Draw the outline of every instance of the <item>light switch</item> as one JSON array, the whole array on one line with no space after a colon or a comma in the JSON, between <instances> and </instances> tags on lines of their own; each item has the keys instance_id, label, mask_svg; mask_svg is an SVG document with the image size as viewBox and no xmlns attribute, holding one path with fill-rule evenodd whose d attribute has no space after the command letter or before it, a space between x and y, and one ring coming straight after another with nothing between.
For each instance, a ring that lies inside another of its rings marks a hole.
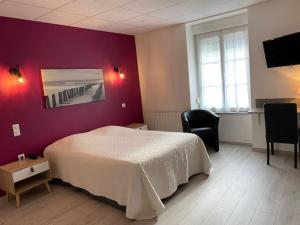
<instances>
[{"instance_id":1,"label":"light switch","mask_svg":"<svg viewBox=\"0 0 300 225\"><path fill-rule=\"evenodd\" d=\"M126 103L122 103L122 108L126 108Z\"/></svg>"},{"instance_id":2,"label":"light switch","mask_svg":"<svg viewBox=\"0 0 300 225\"><path fill-rule=\"evenodd\" d=\"M14 136L16 137L17 136L21 136L20 128L19 124L13 124L12 127Z\"/></svg>"}]
</instances>

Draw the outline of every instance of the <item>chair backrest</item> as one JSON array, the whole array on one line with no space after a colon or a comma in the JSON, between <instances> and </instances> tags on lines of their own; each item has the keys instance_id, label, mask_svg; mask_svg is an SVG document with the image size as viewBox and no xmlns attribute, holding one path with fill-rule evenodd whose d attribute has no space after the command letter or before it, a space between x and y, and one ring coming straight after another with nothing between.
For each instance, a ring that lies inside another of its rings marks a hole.
<instances>
[{"instance_id":1,"label":"chair backrest","mask_svg":"<svg viewBox=\"0 0 300 225\"><path fill-rule=\"evenodd\" d=\"M199 109L197 110L190 110L182 113L181 118L182 116L182 121L188 122L190 127L204 127L211 126L212 124L212 123L209 112L207 110L203 110Z\"/></svg>"},{"instance_id":2,"label":"chair backrest","mask_svg":"<svg viewBox=\"0 0 300 225\"><path fill-rule=\"evenodd\" d=\"M266 139L268 142L287 143L296 144L298 141L297 108L297 105L294 103L269 103L264 105L265 121L266 135Z\"/></svg>"}]
</instances>

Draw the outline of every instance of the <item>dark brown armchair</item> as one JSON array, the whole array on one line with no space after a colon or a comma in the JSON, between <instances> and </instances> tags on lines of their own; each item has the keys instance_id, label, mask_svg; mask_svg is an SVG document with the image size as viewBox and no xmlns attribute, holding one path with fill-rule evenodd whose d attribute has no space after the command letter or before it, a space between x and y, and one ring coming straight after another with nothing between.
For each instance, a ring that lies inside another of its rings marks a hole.
<instances>
[{"instance_id":1,"label":"dark brown armchair","mask_svg":"<svg viewBox=\"0 0 300 225\"><path fill-rule=\"evenodd\" d=\"M216 151L219 151L219 139L218 130L219 120L219 116L212 112L207 110L203 110L199 109L200 110L192 110L184 112L181 115L182 124L183 128L183 132L189 133L193 133L199 136L204 142L206 144L213 147Z\"/></svg>"}]
</instances>

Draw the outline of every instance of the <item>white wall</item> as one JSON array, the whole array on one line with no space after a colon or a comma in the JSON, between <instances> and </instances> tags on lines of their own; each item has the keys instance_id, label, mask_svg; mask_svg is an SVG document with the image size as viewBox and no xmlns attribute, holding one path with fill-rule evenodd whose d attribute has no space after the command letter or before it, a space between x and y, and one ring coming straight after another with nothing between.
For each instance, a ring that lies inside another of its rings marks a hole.
<instances>
[{"instance_id":1,"label":"white wall","mask_svg":"<svg viewBox=\"0 0 300 225\"><path fill-rule=\"evenodd\" d=\"M268 69L266 66L266 62L264 54L262 42L264 41L300 31L300 0L274 0L254 6L253 6L248 9L250 51L251 69L252 104L258 98L281 98L296 97L297 90L300 88L300 67L298 66L291 68L288 67L284 68L276 68Z\"/></svg>"},{"instance_id":2,"label":"white wall","mask_svg":"<svg viewBox=\"0 0 300 225\"><path fill-rule=\"evenodd\" d=\"M194 95L190 95L189 90L189 80L195 89L196 77L189 77L188 66L193 66L193 64L188 62L187 49L193 47L186 44L186 32L191 34L191 31L186 31L184 24L136 36L138 59L143 107L146 121L154 129L175 130L179 129L180 123L180 112L188 109L197 107L194 101ZM300 66L289 68L266 69L266 66L262 43L265 40L300 31L300 0L274 0L263 3L248 8L248 19L250 50L251 80L251 93L253 106L256 98L275 98L296 97L297 90L300 88ZM241 114L222 114L220 125L220 138L222 141L254 143L254 147L265 148L264 129L263 124L258 124L257 116L252 116ZM168 112L173 121L169 120L170 125L163 124L159 121L164 118L168 118Z\"/></svg>"},{"instance_id":3,"label":"white wall","mask_svg":"<svg viewBox=\"0 0 300 225\"><path fill-rule=\"evenodd\" d=\"M195 103L195 97L197 94L193 96L189 96L189 84L197 89L198 80L194 77L189 76L188 65L191 67L188 63L187 52L187 47L191 50L192 46L187 46L185 24L136 36L136 42L138 59L138 63L144 114L145 120L149 128L154 130L177 131L181 131L180 113L191 108L195 108L199 107ZM251 117L244 114L221 114L220 128L220 141L234 142L251 143L252 136L251 133Z\"/></svg>"},{"instance_id":4,"label":"white wall","mask_svg":"<svg viewBox=\"0 0 300 225\"><path fill-rule=\"evenodd\" d=\"M196 53L194 37L193 33L192 26L186 25L186 34L187 54L188 66L189 82L190 102L190 108L193 109L197 109L200 107L199 104L199 95L200 97L199 84L200 84L199 79L197 72Z\"/></svg>"},{"instance_id":5,"label":"white wall","mask_svg":"<svg viewBox=\"0 0 300 225\"><path fill-rule=\"evenodd\" d=\"M190 108L189 84L188 73L187 51L185 29L185 25L178 25L148 33L139 35L135 37L136 42L138 61L139 74L143 108L145 121L150 129L154 130L177 131L181 131L181 124L180 113Z\"/></svg>"},{"instance_id":6,"label":"white wall","mask_svg":"<svg viewBox=\"0 0 300 225\"><path fill-rule=\"evenodd\" d=\"M212 18L208 21L206 18L204 21L200 21L197 23L191 23L192 29L192 33L196 35L199 34L207 33L219 30L225 29L229 29L233 27L238 26L247 25L248 21L247 10L239 10L222 16L218 16L218 18Z\"/></svg>"},{"instance_id":7,"label":"white wall","mask_svg":"<svg viewBox=\"0 0 300 225\"><path fill-rule=\"evenodd\" d=\"M300 31L300 15L299 11L300 7L300 0L274 0L251 7L248 10L250 51L251 71L251 86L252 102L253 106L256 98L289 98L298 97L297 92L300 87L300 66L268 69L266 65L262 42L264 41ZM252 120L253 124L253 148L266 148L264 122L263 114L260 123L257 115L255 115ZM283 145L277 145L276 147L282 150L290 149Z\"/></svg>"},{"instance_id":8,"label":"white wall","mask_svg":"<svg viewBox=\"0 0 300 225\"><path fill-rule=\"evenodd\" d=\"M140 80L143 109L145 111L180 111L189 109L190 104L189 89L188 72L187 51L186 46L185 25L180 25L136 36L136 42L138 61L139 74Z\"/></svg>"},{"instance_id":9,"label":"white wall","mask_svg":"<svg viewBox=\"0 0 300 225\"><path fill-rule=\"evenodd\" d=\"M228 113L230 114L219 114L220 118L219 131L220 141L226 142L237 143L247 144L251 145L252 143L252 116L248 114L242 113L238 114L234 114Z\"/></svg>"}]
</instances>

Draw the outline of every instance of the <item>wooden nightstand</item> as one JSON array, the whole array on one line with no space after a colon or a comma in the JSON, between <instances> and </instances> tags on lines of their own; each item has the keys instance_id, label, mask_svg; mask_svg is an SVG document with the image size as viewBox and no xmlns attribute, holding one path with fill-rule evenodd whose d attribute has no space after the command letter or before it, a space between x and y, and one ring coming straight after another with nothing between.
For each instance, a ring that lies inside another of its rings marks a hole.
<instances>
[{"instance_id":1,"label":"wooden nightstand","mask_svg":"<svg viewBox=\"0 0 300 225\"><path fill-rule=\"evenodd\" d=\"M129 128L143 130L148 130L147 125L142 123L131 123L133 124L129 124L129 125L125 127Z\"/></svg>"},{"instance_id":2,"label":"wooden nightstand","mask_svg":"<svg viewBox=\"0 0 300 225\"><path fill-rule=\"evenodd\" d=\"M44 184L49 192L51 192L51 190L48 182L52 179L48 161L46 158L39 158L35 160L27 159L21 161L17 161L0 167L0 188L6 192L6 199L9 200L9 195L14 195L16 198L16 204L18 208L20 205L20 195L25 192L31 189L40 185Z\"/></svg>"}]
</instances>

